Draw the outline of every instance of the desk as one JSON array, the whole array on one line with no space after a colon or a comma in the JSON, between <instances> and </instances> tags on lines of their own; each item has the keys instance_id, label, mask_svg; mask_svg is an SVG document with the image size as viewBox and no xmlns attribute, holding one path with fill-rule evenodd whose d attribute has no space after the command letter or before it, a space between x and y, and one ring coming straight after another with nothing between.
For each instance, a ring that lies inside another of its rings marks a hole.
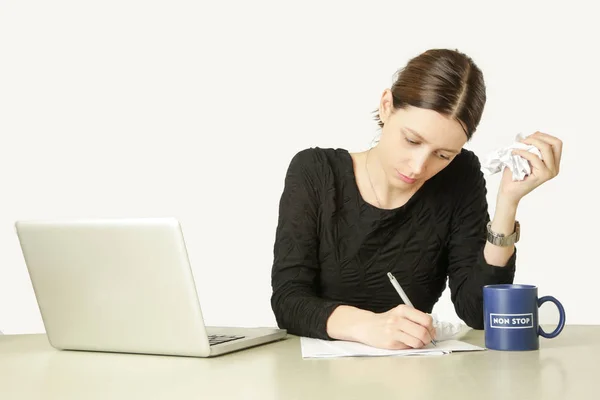
<instances>
[{"instance_id":1,"label":"desk","mask_svg":"<svg viewBox=\"0 0 600 400\"><path fill-rule=\"evenodd\" d=\"M598 366L600 362L600 326L567 326L558 338L542 341L540 352L500 352L488 350L482 352L462 353L431 357L302 359L299 338L291 336L282 341L210 359L61 351L55 350L48 345L45 335L0 335L0 399L87 399L173 399L311 399L462 399L508 400L527 399L582 399L597 398ZM483 346L483 331L471 331L461 340Z\"/></svg>"}]
</instances>

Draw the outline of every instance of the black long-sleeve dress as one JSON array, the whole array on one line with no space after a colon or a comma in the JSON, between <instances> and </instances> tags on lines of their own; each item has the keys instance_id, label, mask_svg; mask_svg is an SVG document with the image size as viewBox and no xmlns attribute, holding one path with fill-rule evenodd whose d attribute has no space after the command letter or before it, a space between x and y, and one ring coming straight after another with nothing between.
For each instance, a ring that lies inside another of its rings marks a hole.
<instances>
[{"instance_id":1,"label":"black long-sleeve dress","mask_svg":"<svg viewBox=\"0 0 600 400\"><path fill-rule=\"evenodd\" d=\"M357 187L352 159L348 151L343 149L324 149L316 147L300 151L293 157L286 175L284 189L280 200L279 217L274 248L271 303L278 326L295 335L326 339L331 339L326 332L327 319L338 305L349 305L375 312L383 312L403 303L385 275L392 272L417 309L430 313L448 283L457 315L472 328L483 329L483 312L482 289L485 284L513 283L515 270L516 250L504 267L489 265L483 257L486 227L489 217L485 182L478 159L474 153L465 149L444 169L428 181L401 207L391 210L380 209L364 201Z\"/></svg>"}]
</instances>

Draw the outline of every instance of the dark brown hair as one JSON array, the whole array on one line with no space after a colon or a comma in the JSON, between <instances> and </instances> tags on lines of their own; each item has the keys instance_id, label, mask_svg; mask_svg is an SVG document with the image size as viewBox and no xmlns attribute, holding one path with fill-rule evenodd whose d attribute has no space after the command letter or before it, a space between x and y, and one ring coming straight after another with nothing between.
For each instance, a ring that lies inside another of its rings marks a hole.
<instances>
[{"instance_id":1,"label":"dark brown hair","mask_svg":"<svg viewBox=\"0 0 600 400\"><path fill-rule=\"evenodd\" d=\"M470 140L480 121L486 101L486 90L482 72L476 65L471 58L457 50L441 49L430 49L410 60L405 67L397 72L398 76L391 88L394 109L404 108L410 106L433 110L457 120L463 127L468 139ZM376 110L376 119L380 127L384 125L380 118L378 110Z\"/></svg>"}]
</instances>

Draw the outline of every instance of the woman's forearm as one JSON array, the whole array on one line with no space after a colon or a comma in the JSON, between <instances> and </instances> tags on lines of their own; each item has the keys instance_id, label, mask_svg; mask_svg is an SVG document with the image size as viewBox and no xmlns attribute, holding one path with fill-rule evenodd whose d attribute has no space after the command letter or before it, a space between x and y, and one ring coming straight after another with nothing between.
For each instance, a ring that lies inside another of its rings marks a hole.
<instances>
[{"instance_id":1,"label":"woman's forearm","mask_svg":"<svg viewBox=\"0 0 600 400\"><path fill-rule=\"evenodd\" d=\"M365 325L365 321L372 317L374 314L373 312L346 305L339 305L332 313L328 319L327 324L327 333L332 339L352 341L361 341L361 327Z\"/></svg>"},{"instance_id":2,"label":"woman's forearm","mask_svg":"<svg viewBox=\"0 0 600 400\"><path fill-rule=\"evenodd\" d=\"M518 202L517 204L499 199L496 208L494 216L492 220L491 229L494 232L509 235L513 233L514 231ZM501 267L505 266L510 258L513 254L515 249L515 245L507 246L497 246L487 241L484 250L484 255L485 259L488 264Z\"/></svg>"}]
</instances>

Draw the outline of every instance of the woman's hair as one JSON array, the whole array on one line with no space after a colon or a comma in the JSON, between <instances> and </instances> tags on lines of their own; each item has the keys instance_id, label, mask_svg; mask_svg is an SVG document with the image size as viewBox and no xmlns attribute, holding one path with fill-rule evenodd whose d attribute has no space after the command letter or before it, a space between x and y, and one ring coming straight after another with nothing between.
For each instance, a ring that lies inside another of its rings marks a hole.
<instances>
[{"instance_id":1,"label":"woman's hair","mask_svg":"<svg viewBox=\"0 0 600 400\"><path fill-rule=\"evenodd\" d=\"M430 49L410 60L405 67L397 72L398 76L391 88L394 110L411 106L433 110L457 120L463 127L468 139L470 140L480 121L486 100L486 90L482 72L476 65L471 58L456 50L442 49ZM379 116L379 110L376 110L376 119L380 127L384 125Z\"/></svg>"}]
</instances>

